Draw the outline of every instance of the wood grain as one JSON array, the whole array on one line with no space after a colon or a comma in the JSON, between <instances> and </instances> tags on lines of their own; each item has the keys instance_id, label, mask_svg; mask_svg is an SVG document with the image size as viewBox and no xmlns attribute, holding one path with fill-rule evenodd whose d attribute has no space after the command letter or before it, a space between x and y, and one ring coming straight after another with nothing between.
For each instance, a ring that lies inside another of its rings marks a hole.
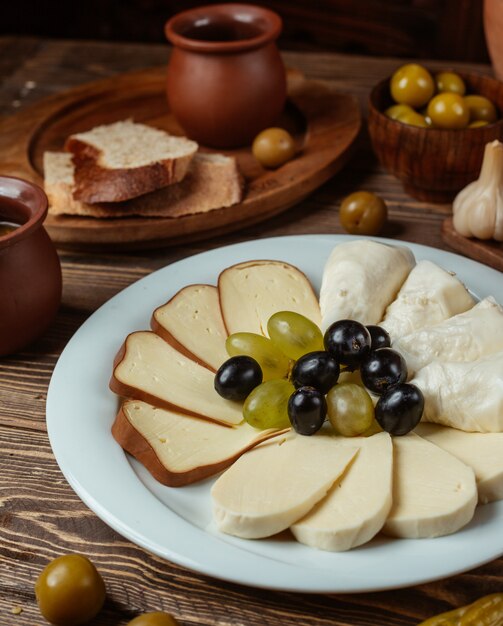
<instances>
[{"instance_id":1,"label":"wood grain","mask_svg":"<svg viewBox=\"0 0 503 626\"><path fill-rule=\"evenodd\" d=\"M58 357L70 337L93 311L124 287L153 270L184 257L219 246L276 235L342 232L338 218L338 207L342 198L354 189L367 189L382 194L389 206L390 221L384 235L446 249L441 237L441 224L450 212L450 206L434 206L409 198L403 191L400 182L385 172L373 156L367 136L362 136L351 165L290 211L259 224L212 240L164 248L148 253L94 254L61 252L64 286L62 309L44 337L21 353L0 360L0 626L43 626L36 605L32 586L42 567L52 558L66 552L83 552L95 562L107 582L108 600L104 611L92 626L123 626L140 612L163 609L173 613L183 626L413 626L426 617L503 589L503 558L465 574L434 583L391 592L356 595L312 595L269 592L216 581L158 559L120 537L96 517L73 492L57 467L45 430L45 399L50 376ZM122 72L163 64L166 56L166 47L0 38L0 112L5 114L76 85ZM327 54L287 53L286 64L300 68L308 77L331 81L338 91L354 93L364 107L371 86L386 76L401 62L396 59L378 59ZM463 67L467 70L490 72L489 66ZM21 615L12 615L13 607L22 607Z\"/></svg>"},{"instance_id":2,"label":"wood grain","mask_svg":"<svg viewBox=\"0 0 503 626\"><path fill-rule=\"evenodd\" d=\"M282 120L278 124L291 130L300 151L294 159L276 170L265 170L252 156L250 147L223 152L236 158L245 180L245 194L242 202L221 209L169 218L153 218L129 217L110 219L61 215L48 217L44 225L57 246L84 249L148 249L220 235L272 217L297 203L339 171L346 163L361 126L359 106L354 97L336 92L328 84L305 80L298 72L290 71L289 76L289 102ZM0 124L0 170L5 174L21 177L43 185L43 156L45 151L61 151L69 135L89 130L96 126L127 119L151 125L177 135L183 132L168 108L165 93L165 67L124 74L82 86L40 102Z\"/></svg>"},{"instance_id":3,"label":"wood grain","mask_svg":"<svg viewBox=\"0 0 503 626\"><path fill-rule=\"evenodd\" d=\"M503 119L499 119L493 124L474 129L462 129L450 130L412 126L387 117L383 112L393 103L389 90L389 79L378 83L370 93L368 127L374 149L381 163L393 174L403 182L405 190L416 198L432 202L450 202L460 190L479 176L486 144L494 140L503 140ZM489 77L473 73L459 72L467 87L467 93L483 95L496 104L499 111L503 110L503 83Z\"/></svg>"},{"instance_id":4,"label":"wood grain","mask_svg":"<svg viewBox=\"0 0 503 626\"><path fill-rule=\"evenodd\" d=\"M450 246L458 252L475 260L488 265L502 272L503 272L503 243L494 241L484 241L473 238L468 238L461 235L454 229L452 218L447 218L442 225L442 236L444 241Z\"/></svg>"}]
</instances>

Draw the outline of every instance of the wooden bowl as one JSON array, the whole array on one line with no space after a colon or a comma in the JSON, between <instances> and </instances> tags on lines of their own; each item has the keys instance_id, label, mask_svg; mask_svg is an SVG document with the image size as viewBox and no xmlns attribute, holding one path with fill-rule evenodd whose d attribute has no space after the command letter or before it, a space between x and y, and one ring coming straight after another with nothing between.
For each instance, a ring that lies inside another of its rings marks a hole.
<instances>
[{"instance_id":1,"label":"wooden bowl","mask_svg":"<svg viewBox=\"0 0 503 626\"><path fill-rule=\"evenodd\" d=\"M390 78L383 80L374 87L370 94L368 126L373 148L382 165L402 182L406 192L418 199L431 202L451 202L456 194L470 182L478 178L482 162L485 144L496 139L503 140L503 83L484 75L457 72L463 79L467 87L467 93L479 94L487 97L496 105L500 118L497 122L480 128L450 130L418 127L401 123L386 116L383 112L393 104L389 90Z\"/></svg>"}]
</instances>

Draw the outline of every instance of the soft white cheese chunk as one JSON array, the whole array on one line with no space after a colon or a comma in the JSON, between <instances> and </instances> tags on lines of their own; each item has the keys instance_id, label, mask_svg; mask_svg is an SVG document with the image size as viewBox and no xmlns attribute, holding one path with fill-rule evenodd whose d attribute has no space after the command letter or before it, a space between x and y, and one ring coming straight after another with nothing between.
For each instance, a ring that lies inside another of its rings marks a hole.
<instances>
[{"instance_id":1,"label":"soft white cheese chunk","mask_svg":"<svg viewBox=\"0 0 503 626\"><path fill-rule=\"evenodd\" d=\"M465 363L452 363L434 362L419 370L411 382L417 385L424 394L425 404L422 420L441 424L470 432L503 432L503 352L499 352L473 362Z\"/></svg>"},{"instance_id":2,"label":"soft white cheese chunk","mask_svg":"<svg viewBox=\"0 0 503 626\"><path fill-rule=\"evenodd\" d=\"M424 327L434 325L457 314L465 312L474 306L475 301L461 281L454 275L446 271L431 261L424 260L419 262L411 271L401 288L396 299L388 306L383 320L379 325L387 330L393 340Z\"/></svg>"},{"instance_id":3,"label":"soft white cheese chunk","mask_svg":"<svg viewBox=\"0 0 503 626\"><path fill-rule=\"evenodd\" d=\"M227 424L239 424L242 420L242 403L225 400L214 390L214 373L180 353L164 340L154 333L145 331L131 333L126 339L123 357L114 369L114 379L126 388L118 391L127 396L146 400L155 404L156 399L187 412Z\"/></svg>"},{"instance_id":4,"label":"soft white cheese chunk","mask_svg":"<svg viewBox=\"0 0 503 626\"><path fill-rule=\"evenodd\" d=\"M394 465L393 504L383 529L387 535L405 538L424 538L442 536L456 532L472 519L477 502L477 491L473 470L437 446L414 434L393 438L394 454Z\"/></svg>"},{"instance_id":5,"label":"soft white cheese chunk","mask_svg":"<svg viewBox=\"0 0 503 626\"><path fill-rule=\"evenodd\" d=\"M320 294L320 304L322 319L322 328L324 332L332 323L341 319L353 319L365 324L376 324L382 320L386 307L391 303L415 263L413 253L405 246L391 246L369 240L356 240L337 245L330 255L324 269Z\"/></svg>"},{"instance_id":6,"label":"soft white cheese chunk","mask_svg":"<svg viewBox=\"0 0 503 626\"><path fill-rule=\"evenodd\" d=\"M302 314L319 326L321 321L318 300L308 279L300 270L289 264L278 261L251 261L229 267L220 274L218 284L222 314L228 333L245 332L267 335L267 322L272 315L280 311L291 311Z\"/></svg>"},{"instance_id":7,"label":"soft white cheese chunk","mask_svg":"<svg viewBox=\"0 0 503 626\"><path fill-rule=\"evenodd\" d=\"M467 362L474 361L486 355L503 350L503 309L492 297L485 299L466 312L456 315L433 326L429 326L401 337L393 343L393 348L400 352L404 357L410 374L419 370L435 360L447 362Z\"/></svg>"},{"instance_id":8,"label":"soft white cheese chunk","mask_svg":"<svg viewBox=\"0 0 503 626\"><path fill-rule=\"evenodd\" d=\"M363 437L348 439L351 445L359 444L360 449L350 466L331 488L326 497L322 500L304 517L290 528L297 541L315 548L332 551L344 551L368 542L377 534L384 524L392 504L392 482L393 452L391 436L387 433L380 433L367 438Z\"/></svg>"},{"instance_id":9,"label":"soft white cheese chunk","mask_svg":"<svg viewBox=\"0 0 503 626\"><path fill-rule=\"evenodd\" d=\"M291 433L262 444L243 455L218 479L211 490L214 518L218 528L222 532L244 538L258 538L270 536L286 529L303 516L319 501L323 498L351 461L358 449L346 444L341 445L338 437L321 433L308 437Z\"/></svg>"},{"instance_id":10,"label":"soft white cheese chunk","mask_svg":"<svg viewBox=\"0 0 503 626\"><path fill-rule=\"evenodd\" d=\"M447 427L423 423L418 425L415 430L417 434L445 450L473 469L476 478L479 502L483 504L497 500L503 499L503 433L469 433Z\"/></svg>"},{"instance_id":11,"label":"soft white cheese chunk","mask_svg":"<svg viewBox=\"0 0 503 626\"><path fill-rule=\"evenodd\" d=\"M153 330L178 347L184 349L197 360L216 371L229 358L225 348L225 342L227 335L220 309L218 290L215 286L200 284L186 286L181 290L168 302L154 311L153 316Z\"/></svg>"}]
</instances>

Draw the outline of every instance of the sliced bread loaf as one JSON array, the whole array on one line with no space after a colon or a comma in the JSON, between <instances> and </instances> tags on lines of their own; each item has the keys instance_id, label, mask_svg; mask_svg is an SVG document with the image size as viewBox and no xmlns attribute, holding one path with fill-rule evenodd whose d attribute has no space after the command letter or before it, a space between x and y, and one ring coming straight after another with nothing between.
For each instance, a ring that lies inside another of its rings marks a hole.
<instances>
[{"instance_id":1,"label":"sliced bread loaf","mask_svg":"<svg viewBox=\"0 0 503 626\"><path fill-rule=\"evenodd\" d=\"M177 137L155 128L128 120L96 127L87 132L70 135L65 144L65 149L72 154L75 167L75 183L73 194L75 199L89 203L125 201L164 187L182 180L198 147L196 143L184 137Z\"/></svg>"},{"instance_id":2,"label":"sliced bread loaf","mask_svg":"<svg viewBox=\"0 0 503 626\"><path fill-rule=\"evenodd\" d=\"M105 218L137 216L150 217L169 217L173 218L191 214L208 212L214 209L231 206L241 201L243 189L242 179L235 158L217 154L196 153L184 181L178 183L128 201L116 203L88 204L75 199L73 193L75 183L73 162L70 154L62 152L45 152L44 157L44 187L49 200L49 214L54 215L76 215Z\"/></svg>"}]
</instances>

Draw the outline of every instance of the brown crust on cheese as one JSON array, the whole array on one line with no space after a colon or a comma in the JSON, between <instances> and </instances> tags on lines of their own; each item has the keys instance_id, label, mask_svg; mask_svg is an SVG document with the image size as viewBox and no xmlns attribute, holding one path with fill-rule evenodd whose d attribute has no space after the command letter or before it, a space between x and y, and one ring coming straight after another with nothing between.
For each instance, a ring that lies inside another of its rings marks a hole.
<instances>
[{"instance_id":1,"label":"brown crust on cheese","mask_svg":"<svg viewBox=\"0 0 503 626\"><path fill-rule=\"evenodd\" d=\"M193 412L164 400L135 387L126 384L116 378L115 373L118 366L125 357L127 350L127 346L128 340L135 332L128 335L119 350L114 360L112 376L109 382L109 386L110 390L122 398L141 400L157 407L176 412L181 414L199 418L230 428L234 427L227 422L217 420L208 416Z\"/></svg>"},{"instance_id":2,"label":"brown crust on cheese","mask_svg":"<svg viewBox=\"0 0 503 626\"><path fill-rule=\"evenodd\" d=\"M210 370L211 372L216 373L214 368L199 357L190 351L182 344L165 328L158 322L155 316L157 311L169 304L187 288L196 286L209 287L213 287L213 285L198 283L185 286L176 293L164 304L159 306L153 311L150 322L150 326L152 330L174 348L188 358L194 361L200 365Z\"/></svg>"},{"instance_id":3,"label":"brown crust on cheese","mask_svg":"<svg viewBox=\"0 0 503 626\"><path fill-rule=\"evenodd\" d=\"M257 445L271 438L282 434L288 430L273 432L264 432L264 436L258 438L237 453L217 463L199 467L183 472L174 472L162 464L151 445L132 425L121 407L112 426L112 434L121 447L143 464L156 480L167 486L174 487L185 486L212 476L227 468L243 454Z\"/></svg>"},{"instance_id":4,"label":"brown crust on cheese","mask_svg":"<svg viewBox=\"0 0 503 626\"><path fill-rule=\"evenodd\" d=\"M72 153L75 167L74 177L75 183L73 194L74 199L90 204L105 202L119 202L134 198L180 181L184 178L194 154L186 155L171 159L164 160L139 167L114 169L102 167L97 163L101 152L93 146L74 137L68 137L64 149Z\"/></svg>"},{"instance_id":5,"label":"brown crust on cheese","mask_svg":"<svg viewBox=\"0 0 503 626\"><path fill-rule=\"evenodd\" d=\"M224 311L222 306L221 287L221 279L224 274L230 270L237 268L250 267L257 265L262 265L271 264L287 266L292 268L298 272L304 277L312 292L314 298L318 303L318 298L314 289L307 275L294 265L283 261L275 260L251 260L232 265L226 268L219 274L217 283L220 308L224 325L228 335L230 334L225 317Z\"/></svg>"}]
</instances>

